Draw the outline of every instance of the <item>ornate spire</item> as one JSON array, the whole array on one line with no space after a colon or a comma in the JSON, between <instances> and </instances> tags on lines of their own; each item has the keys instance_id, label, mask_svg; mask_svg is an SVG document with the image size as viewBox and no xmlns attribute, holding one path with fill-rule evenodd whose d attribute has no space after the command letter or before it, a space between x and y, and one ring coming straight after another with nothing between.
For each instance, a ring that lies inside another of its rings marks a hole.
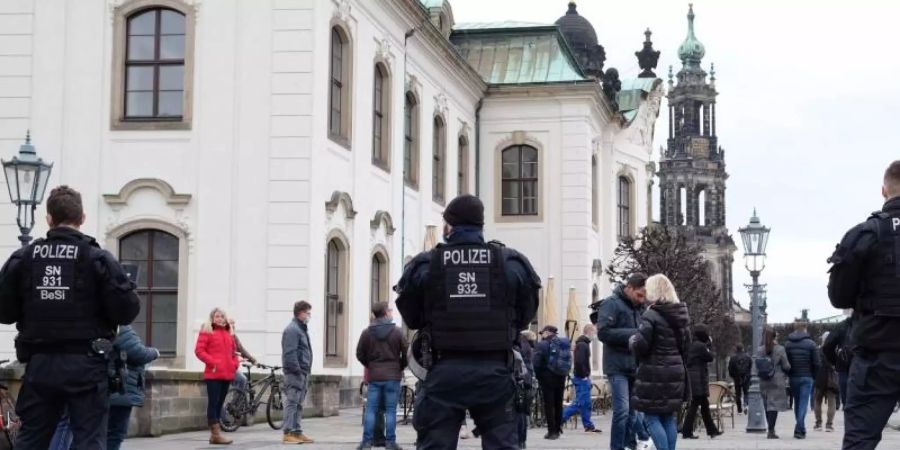
<instances>
[{"instance_id":1,"label":"ornate spire","mask_svg":"<svg viewBox=\"0 0 900 450\"><path fill-rule=\"evenodd\" d=\"M685 40L678 49L679 56L685 66L699 68L700 62L705 54L705 48L701 42L696 38L694 30L694 21L695 17L692 6L690 3L688 17L688 34Z\"/></svg>"},{"instance_id":2,"label":"ornate spire","mask_svg":"<svg viewBox=\"0 0 900 450\"><path fill-rule=\"evenodd\" d=\"M669 65L668 72L668 82L671 87L674 83L673 76L674 78L673 71L673 66L671 65Z\"/></svg>"},{"instance_id":3,"label":"ornate spire","mask_svg":"<svg viewBox=\"0 0 900 450\"><path fill-rule=\"evenodd\" d=\"M642 50L634 53L638 59L639 65L642 71L638 76L638 78L656 78L656 74L652 71L657 67L660 52L653 49L651 39L652 32L648 27L645 32L645 39Z\"/></svg>"},{"instance_id":4,"label":"ornate spire","mask_svg":"<svg viewBox=\"0 0 900 450\"><path fill-rule=\"evenodd\" d=\"M31 143L30 132L30 128L26 133L25 143L20 146L20 153L31 154L36 154L34 147Z\"/></svg>"}]
</instances>

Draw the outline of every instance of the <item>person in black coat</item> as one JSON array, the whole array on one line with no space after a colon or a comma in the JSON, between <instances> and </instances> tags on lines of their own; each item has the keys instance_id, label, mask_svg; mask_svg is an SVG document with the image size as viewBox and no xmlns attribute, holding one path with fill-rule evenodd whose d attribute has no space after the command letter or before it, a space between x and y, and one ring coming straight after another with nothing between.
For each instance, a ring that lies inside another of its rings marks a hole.
<instances>
[{"instance_id":1,"label":"person in black coat","mask_svg":"<svg viewBox=\"0 0 900 450\"><path fill-rule=\"evenodd\" d=\"M692 397L682 428L682 434L685 439L694 439L698 438L692 434L697 413L699 407L707 433L711 438L722 434L717 428L712 418L709 406L708 364L715 359L710 349L711 341L706 326L698 323L694 328L694 340L689 347L687 364Z\"/></svg>"},{"instance_id":2,"label":"person in black coat","mask_svg":"<svg viewBox=\"0 0 900 450\"><path fill-rule=\"evenodd\" d=\"M743 412L742 398L748 400L752 366L752 361L750 357L744 350L743 345L737 344L735 353L730 359L728 366L728 370L729 376L733 379L735 390L735 400L739 414Z\"/></svg>"},{"instance_id":3,"label":"person in black coat","mask_svg":"<svg viewBox=\"0 0 900 450\"><path fill-rule=\"evenodd\" d=\"M155 348L145 346L138 335L131 326L121 326L114 342L114 358L121 359L124 355L124 361L119 362L126 364L125 394L113 393L110 397L110 401L107 440L107 450L118 450L127 434L129 421L133 407L143 407L145 398L144 385L144 378L145 366L158 358L161 353Z\"/></svg>"},{"instance_id":4,"label":"person in black coat","mask_svg":"<svg viewBox=\"0 0 900 450\"><path fill-rule=\"evenodd\" d=\"M806 435L805 418L810 407L815 376L819 369L820 364L819 357L819 349L808 333L806 322L798 321L795 325L795 331L788 336L785 348L791 367L789 383L792 395L796 423L794 433L794 437L798 439L804 439Z\"/></svg>"},{"instance_id":5,"label":"person in black coat","mask_svg":"<svg viewBox=\"0 0 900 450\"><path fill-rule=\"evenodd\" d=\"M523 364L527 373L524 377L524 387L526 391L524 409L519 412L518 427L518 440L520 449L526 449L527 433L529 426L529 418L534 398L534 393L536 381L533 362L534 358L534 342L536 339L536 334L528 329L520 333L519 343L518 347L523 360Z\"/></svg>"},{"instance_id":6,"label":"person in black coat","mask_svg":"<svg viewBox=\"0 0 900 450\"><path fill-rule=\"evenodd\" d=\"M558 373L550 369L550 353L555 341L560 340L557 327L550 325L546 325L541 332L542 340L536 344L533 362L536 376L543 396L544 408L548 432L543 438L553 440L558 439L562 433L562 406L565 383L567 376Z\"/></svg>"},{"instance_id":7,"label":"person in black coat","mask_svg":"<svg viewBox=\"0 0 900 450\"><path fill-rule=\"evenodd\" d=\"M677 438L677 422L675 414L680 408L683 401L690 397L684 358L688 350L689 334L689 315L686 305L679 302L676 292L669 279L662 274L649 277L646 283L648 302L653 303L643 315L637 333L629 339L629 348L638 359L635 387L631 397L631 404L636 410L644 413L647 426L652 440L658 450L674 450Z\"/></svg>"},{"instance_id":8,"label":"person in black coat","mask_svg":"<svg viewBox=\"0 0 900 450\"><path fill-rule=\"evenodd\" d=\"M846 405L847 384L849 376L849 372L853 356L853 350L849 338L853 320L851 316L838 324L834 331L829 334L822 347L824 359L830 364L833 365L837 374L839 393L838 409L841 405Z\"/></svg>"}]
</instances>

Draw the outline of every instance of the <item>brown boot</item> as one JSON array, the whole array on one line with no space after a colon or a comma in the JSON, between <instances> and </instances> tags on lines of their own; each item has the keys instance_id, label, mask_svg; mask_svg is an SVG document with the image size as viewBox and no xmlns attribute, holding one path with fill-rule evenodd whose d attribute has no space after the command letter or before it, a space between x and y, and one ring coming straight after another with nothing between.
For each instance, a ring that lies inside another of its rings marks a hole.
<instances>
[{"instance_id":1,"label":"brown boot","mask_svg":"<svg viewBox=\"0 0 900 450\"><path fill-rule=\"evenodd\" d=\"M232 444L233 441L225 438L221 433L221 429L219 423L215 422L209 424L210 431L211 433L209 441L210 444L225 445Z\"/></svg>"},{"instance_id":2,"label":"brown boot","mask_svg":"<svg viewBox=\"0 0 900 450\"><path fill-rule=\"evenodd\" d=\"M299 440L301 444L310 443L314 443L314 440L308 437L301 433L296 435Z\"/></svg>"},{"instance_id":3,"label":"brown boot","mask_svg":"<svg viewBox=\"0 0 900 450\"><path fill-rule=\"evenodd\" d=\"M287 432L289 433L284 433L282 443L285 444L301 444L304 442L299 439L299 435L295 433L291 432Z\"/></svg>"}]
</instances>

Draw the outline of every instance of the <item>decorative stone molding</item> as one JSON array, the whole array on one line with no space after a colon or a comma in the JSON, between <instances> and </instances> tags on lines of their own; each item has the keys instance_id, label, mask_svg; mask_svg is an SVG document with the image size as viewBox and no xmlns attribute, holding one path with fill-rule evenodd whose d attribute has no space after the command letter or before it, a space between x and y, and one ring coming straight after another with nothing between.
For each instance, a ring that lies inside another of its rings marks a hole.
<instances>
[{"instance_id":1,"label":"decorative stone molding","mask_svg":"<svg viewBox=\"0 0 900 450\"><path fill-rule=\"evenodd\" d=\"M370 222L370 227L374 233L382 224L383 222L386 235L390 236L394 234L395 230L392 217L389 212L380 210L375 213L374 218Z\"/></svg>"},{"instance_id":2,"label":"decorative stone molding","mask_svg":"<svg viewBox=\"0 0 900 450\"><path fill-rule=\"evenodd\" d=\"M601 273L602 269L602 263L600 259L594 259L592 262L592 272L599 275Z\"/></svg>"},{"instance_id":3,"label":"decorative stone molding","mask_svg":"<svg viewBox=\"0 0 900 450\"><path fill-rule=\"evenodd\" d=\"M105 202L112 207L120 207L126 205L130 197L138 190L146 188L153 189L160 193L163 197L168 205L182 210L190 201L192 197L191 194L177 194L170 184L163 180L154 178L143 178L133 180L127 183L121 188L117 194L104 194L103 197Z\"/></svg>"},{"instance_id":4,"label":"decorative stone molding","mask_svg":"<svg viewBox=\"0 0 900 450\"><path fill-rule=\"evenodd\" d=\"M380 39L376 39L376 59L384 62L388 67L392 64L394 57L392 50L392 45L390 39L386 37Z\"/></svg>"},{"instance_id":5,"label":"decorative stone molding","mask_svg":"<svg viewBox=\"0 0 900 450\"><path fill-rule=\"evenodd\" d=\"M508 147L516 145L529 145L536 148L540 151L544 148L540 141L530 136L527 132L521 130L517 130L512 132L505 138L499 141L497 146L497 150L500 151Z\"/></svg>"},{"instance_id":6,"label":"decorative stone molding","mask_svg":"<svg viewBox=\"0 0 900 450\"><path fill-rule=\"evenodd\" d=\"M413 92L418 99L418 93L421 89L421 83L416 76L406 73L405 90L407 92Z\"/></svg>"},{"instance_id":7,"label":"decorative stone molding","mask_svg":"<svg viewBox=\"0 0 900 450\"><path fill-rule=\"evenodd\" d=\"M442 92L434 96L434 110L436 115L440 115L446 117L449 110L448 104L448 100L447 95L443 92Z\"/></svg>"},{"instance_id":8,"label":"decorative stone molding","mask_svg":"<svg viewBox=\"0 0 900 450\"><path fill-rule=\"evenodd\" d=\"M343 205L347 219L352 219L356 216L357 212L353 207L352 198L346 192L338 191L334 191L330 200L325 203L326 209L330 214L334 214L339 205Z\"/></svg>"},{"instance_id":9,"label":"decorative stone molding","mask_svg":"<svg viewBox=\"0 0 900 450\"><path fill-rule=\"evenodd\" d=\"M333 17L345 23L349 23L351 18L352 18L350 0L332 0L336 7L333 13Z\"/></svg>"},{"instance_id":10,"label":"decorative stone molding","mask_svg":"<svg viewBox=\"0 0 900 450\"><path fill-rule=\"evenodd\" d=\"M459 136L464 137L465 137L468 142L471 131L471 128L468 122L463 120L460 120L460 127Z\"/></svg>"}]
</instances>

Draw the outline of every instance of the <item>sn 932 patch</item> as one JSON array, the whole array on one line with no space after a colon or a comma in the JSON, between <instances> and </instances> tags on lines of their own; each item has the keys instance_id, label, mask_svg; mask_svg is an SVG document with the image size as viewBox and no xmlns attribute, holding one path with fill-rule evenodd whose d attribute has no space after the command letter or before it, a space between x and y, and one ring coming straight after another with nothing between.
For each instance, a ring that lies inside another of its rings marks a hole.
<instances>
[{"instance_id":1,"label":"sn 932 patch","mask_svg":"<svg viewBox=\"0 0 900 450\"><path fill-rule=\"evenodd\" d=\"M490 311L490 269L485 267L475 267L473 268L449 268L446 273L446 283L448 303L447 307L449 311L466 312L475 312Z\"/></svg>"}]
</instances>

